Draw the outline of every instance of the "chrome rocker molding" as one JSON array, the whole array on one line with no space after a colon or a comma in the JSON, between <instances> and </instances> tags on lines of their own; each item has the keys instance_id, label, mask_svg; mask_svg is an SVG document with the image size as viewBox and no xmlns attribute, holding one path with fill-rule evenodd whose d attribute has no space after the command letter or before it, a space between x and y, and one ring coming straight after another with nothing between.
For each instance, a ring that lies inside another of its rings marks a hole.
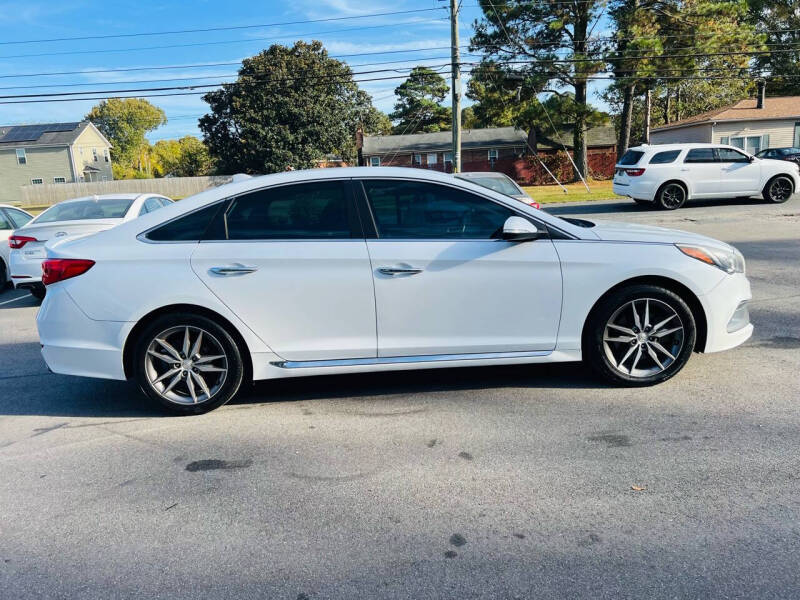
<instances>
[{"instance_id":1,"label":"chrome rocker molding","mask_svg":"<svg viewBox=\"0 0 800 600\"><path fill-rule=\"evenodd\" d=\"M279 368L292 369L322 367L362 366L369 365L438 362L472 360L484 360L518 358L541 357L550 355L553 351L522 351L520 352L474 353L458 354L424 355L390 357L381 357L304 361L278 361L269 363Z\"/></svg>"}]
</instances>

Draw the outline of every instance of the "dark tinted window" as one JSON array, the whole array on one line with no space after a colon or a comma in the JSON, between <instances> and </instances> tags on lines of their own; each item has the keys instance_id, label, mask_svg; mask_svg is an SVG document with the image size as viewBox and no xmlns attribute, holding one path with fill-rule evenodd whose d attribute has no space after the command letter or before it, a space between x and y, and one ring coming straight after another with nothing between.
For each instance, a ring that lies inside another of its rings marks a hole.
<instances>
[{"instance_id":1,"label":"dark tinted window","mask_svg":"<svg viewBox=\"0 0 800 600\"><path fill-rule=\"evenodd\" d=\"M214 204L171 221L149 232L146 237L154 241L198 241L203 239L213 219L222 208L227 205L227 201Z\"/></svg>"},{"instance_id":2,"label":"dark tinted window","mask_svg":"<svg viewBox=\"0 0 800 600\"><path fill-rule=\"evenodd\" d=\"M729 148L718 148L717 152L720 162L731 162L742 163L749 162L749 158L744 154L733 149Z\"/></svg>"},{"instance_id":3,"label":"dark tinted window","mask_svg":"<svg viewBox=\"0 0 800 600\"><path fill-rule=\"evenodd\" d=\"M15 229L15 225L11 223L10 219L7 218L2 210L0 210L0 230L8 230Z\"/></svg>"},{"instance_id":4,"label":"dark tinted window","mask_svg":"<svg viewBox=\"0 0 800 600\"><path fill-rule=\"evenodd\" d=\"M633 150L628 150L623 156L620 160L618 164L624 165L628 166L637 164L645 152Z\"/></svg>"},{"instance_id":5,"label":"dark tinted window","mask_svg":"<svg viewBox=\"0 0 800 600\"><path fill-rule=\"evenodd\" d=\"M775 155L782 156L787 156L795 154L800 154L800 148L793 147L789 148L785 148L779 149L775 151Z\"/></svg>"},{"instance_id":6,"label":"dark tinted window","mask_svg":"<svg viewBox=\"0 0 800 600\"><path fill-rule=\"evenodd\" d=\"M235 198L224 216L227 239L236 240L292 239L335 239L352 237L352 204L348 198L348 187L341 180L284 186L261 190Z\"/></svg>"},{"instance_id":7,"label":"dark tinted window","mask_svg":"<svg viewBox=\"0 0 800 600\"><path fill-rule=\"evenodd\" d=\"M374 216L380 237L394 239L487 239L500 237L505 220L515 214L512 210L481 197L450 187L420 182L381 180L367 180L363 182Z\"/></svg>"},{"instance_id":8,"label":"dark tinted window","mask_svg":"<svg viewBox=\"0 0 800 600\"><path fill-rule=\"evenodd\" d=\"M660 152L656 154L650 159L649 164L666 164L674 162L680 153L680 150L672 150L670 151Z\"/></svg>"},{"instance_id":9,"label":"dark tinted window","mask_svg":"<svg viewBox=\"0 0 800 600\"><path fill-rule=\"evenodd\" d=\"M686 163L701 163L716 162L713 148L696 148L689 151L684 161Z\"/></svg>"}]
</instances>

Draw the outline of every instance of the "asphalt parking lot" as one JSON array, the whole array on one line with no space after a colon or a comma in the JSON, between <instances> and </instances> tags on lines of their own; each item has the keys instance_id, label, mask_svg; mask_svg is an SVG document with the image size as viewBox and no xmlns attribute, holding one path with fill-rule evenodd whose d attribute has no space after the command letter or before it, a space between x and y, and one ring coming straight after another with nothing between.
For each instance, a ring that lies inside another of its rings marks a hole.
<instances>
[{"instance_id":1,"label":"asphalt parking lot","mask_svg":"<svg viewBox=\"0 0 800 600\"><path fill-rule=\"evenodd\" d=\"M261 383L236 403L201 417L166 418L128 385L49 374L39 355L34 298L8 290L0 299L0 598L260 598L298 600L333 598L798 598L800 579L800 197L778 206L749 201L692 203L673 213L652 212L627 202L558 205L548 209L558 215L625 220L697 231L735 244L745 255L754 293L751 312L756 334L745 346L727 353L694 356L682 373L665 384L643 390L606 387L577 364L542 367L511 367L314 378Z\"/></svg>"}]
</instances>

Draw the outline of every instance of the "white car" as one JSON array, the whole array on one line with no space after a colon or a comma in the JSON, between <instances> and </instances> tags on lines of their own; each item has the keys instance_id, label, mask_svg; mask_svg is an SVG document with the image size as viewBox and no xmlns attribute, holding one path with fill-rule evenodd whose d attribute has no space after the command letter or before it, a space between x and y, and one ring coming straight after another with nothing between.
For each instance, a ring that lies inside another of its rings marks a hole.
<instances>
[{"instance_id":1,"label":"white car","mask_svg":"<svg viewBox=\"0 0 800 600\"><path fill-rule=\"evenodd\" d=\"M14 230L24 225L34 217L25 211L7 204L0 204L0 291L2 291L10 281L9 258L10 250L7 240Z\"/></svg>"},{"instance_id":2,"label":"white car","mask_svg":"<svg viewBox=\"0 0 800 600\"><path fill-rule=\"evenodd\" d=\"M36 298L44 298L45 289L41 282L42 262L46 255L45 245L70 237L88 235L105 230L159 209L172 203L171 199L155 194L135 194L131 193L88 196L65 201L52 206L13 232L8 241L11 250L9 262L12 280L17 288L28 288Z\"/></svg>"},{"instance_id":3,"label":"white car","mask_svg":"<svg viewBox=\"0 0 800 600\"><path fill-rule=\"evenodd\" d=\"M510 196L535 208L540 208L540 205L512 179L503 173L497 172L461 172L454 175L458 178L467 180L477 184Z\"/></svg>"},{"instance_id":4,"label":"white car","mask_svg":"<svg viewBox=\"0 0 800 600\"><path fill-rule=\"evenodd\" d=\"M144 393L178 414L202 413L228 402L246 381L298 376L373 371L587 360L601 375L619 384L640 385L662 382L681 370L693 351L714 352L738 346L752 334L747 305L751 295L742 255L729 245L697 234L636 225L564 220L477 185L441 173L391 167L325 169L279 173L215 188L110 230L50 247L43 269L48 292L37 318L43 357L53 372L122 380L134 378Z\"/></svg>"},{"instance_id":5,"label":"white car","mask_svg":"<svg viewBox=\"0 0 800 600\"><path fill-rule=\"evenodd\" d=\"M663 209L672 210L681 207L687 199L719 199L762 195L765 200L775 203L786 202L800 187L800 165L785 161L757 158L733 146L706 144L666 144L662 145L643 145L629 149L622 157L616 166L613 182L613 192L618 195L627 196L641 204L655 205Z\"/></svg>"}]
</instances>

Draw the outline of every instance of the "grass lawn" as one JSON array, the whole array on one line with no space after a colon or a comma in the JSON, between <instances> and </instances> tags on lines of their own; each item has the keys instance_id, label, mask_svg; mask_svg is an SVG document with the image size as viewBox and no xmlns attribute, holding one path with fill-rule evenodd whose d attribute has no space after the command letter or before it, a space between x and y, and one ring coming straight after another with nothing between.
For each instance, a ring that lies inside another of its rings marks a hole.
<instances>
[{"instance_id":1,"label":"grass lawn","mask_svg":"<svg viewBox=\"0 0 800 600\"><path fill-rule=\"evenodd\" d=\"M588 192L582 183L572 184L565 184L565 188L569 191L565 194L563 189L557 185L531 186L524 186L523 189L534 198L533 199L542 204L550 203L621 199L621 197L614 194L612 190L612 180L605 180L603 181L588 181L590 192Z\"/></svg>"}]
</instances>

